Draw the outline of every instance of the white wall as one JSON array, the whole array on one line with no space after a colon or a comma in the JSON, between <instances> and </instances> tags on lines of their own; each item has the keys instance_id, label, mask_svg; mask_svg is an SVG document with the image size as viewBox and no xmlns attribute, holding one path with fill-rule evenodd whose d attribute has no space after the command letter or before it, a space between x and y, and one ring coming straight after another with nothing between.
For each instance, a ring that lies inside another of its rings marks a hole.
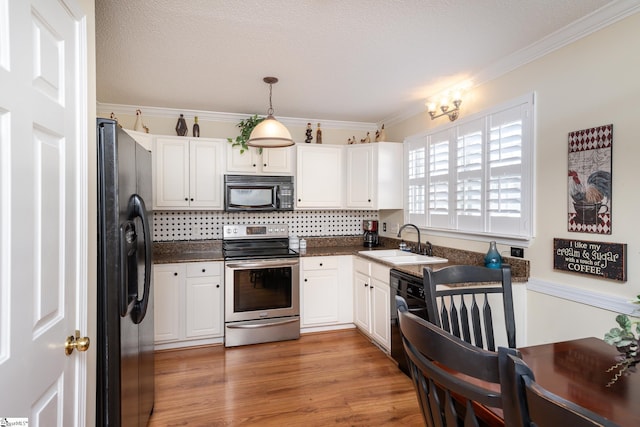
<instances>
[{"instance_id":1,"label":"white wall","mask_svg":"<svg viewBox=\"0 0 640 427\"><path fill-rule=\"evenodd\" d=\"M640 182L640 111L637 98L640 94L640 14L636 14L494 80L473 89L464 98L461 115L469 115L531 92L536 92L536 238L525 252L525 257L531 261L531 277L550 283L573 286L586 291L632 299L640 292L640 235L636 221L640 210L639 186ZM569 233L566 224L568 179L567 136L570 131L593 127L613 123L613 158L612 235ZM615 325L615 313L529 291L528 296L528 340L531 344L591 335L601 337L604 332ZM628 282L623 283L553 270L553 241L554 237L621 243L628 243ZM425 111L398 124L387 125L389 139L402 140L406 137L446 123L446 118L431 122ZM482 252L486 251L487 243L431 236L426 236L435 244ZM387 219L381 212L380 222Z\"/></svg>"}]
</instances>

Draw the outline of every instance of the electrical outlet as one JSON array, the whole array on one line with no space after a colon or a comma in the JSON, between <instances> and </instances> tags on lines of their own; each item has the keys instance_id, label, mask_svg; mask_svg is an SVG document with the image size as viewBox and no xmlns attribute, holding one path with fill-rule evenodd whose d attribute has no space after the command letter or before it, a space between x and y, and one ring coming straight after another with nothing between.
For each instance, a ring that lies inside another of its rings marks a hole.
<instances>
[{"instance_id":1,"label":"electrical outlet","mask_svg":"<svg viewBox=\"0 0 640 427\"><path fill-rule=\"evenodd\" d=\"M386 222L383 222L382 231L385 232L387 231L387 226Z\"/></svg>"},{"instance_id":2,"label":"electrical outlet","mask_svg":"<svg viewBox=\"0 0 640 427\"><path fill-rule=\"evenodd\" d=\"M400 224L396 223L398 224L395 224L395 232L396 234L400 232Z\"/></svg>"},{"instance_id":3,"label":"electrical outlet","mask_svg":"<svg viewBox=\"0 0 640 427\"><path fill-rule=\"evenodd\" d=\"M514 257L523 258L524 256L524 249L522 248L515 247L511 247L511 256Z\"/></svg>"}]
</instances>

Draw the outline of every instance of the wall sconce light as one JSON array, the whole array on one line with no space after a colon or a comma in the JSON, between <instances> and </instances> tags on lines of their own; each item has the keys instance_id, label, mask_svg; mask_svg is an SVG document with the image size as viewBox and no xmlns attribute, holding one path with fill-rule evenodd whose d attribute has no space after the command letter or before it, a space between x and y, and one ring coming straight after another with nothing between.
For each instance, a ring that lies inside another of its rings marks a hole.
<instances>
[{"instance_id":1,"label":"wall sconce light","mask_svg":"<svg viewBox=\"0 0 640 427\"><path fill-rule=\"evenodd\" d=\"M446 97L441 100L437 108L435 103L431 102L427 104L428 113L432 120L446 115L448 116L450 121L455 121L459 116L460 106L462 102L460 93L454 93L453 105L453 109L449 104L448 100ZM438 108L442 112L438 114Z\"/></svg>"}]
</instances>

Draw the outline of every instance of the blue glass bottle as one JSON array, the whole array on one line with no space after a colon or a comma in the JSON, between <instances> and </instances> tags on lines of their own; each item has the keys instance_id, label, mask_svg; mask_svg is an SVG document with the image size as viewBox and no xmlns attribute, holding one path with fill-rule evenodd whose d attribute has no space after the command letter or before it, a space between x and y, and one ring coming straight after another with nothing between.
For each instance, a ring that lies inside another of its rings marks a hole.
<instances>
[{"instance_id":1,"label":"blue glass bottle","mask_svg":"<svg viewBox=\"0 0 640 427\"><path fill-rule=\"evenodd\" d=\"M501 268L502 260L501 256L496 247L496 242L491 240L489 249L485 256L484 261L486 267L491 268Z\"/></svg>"}]
</instances>

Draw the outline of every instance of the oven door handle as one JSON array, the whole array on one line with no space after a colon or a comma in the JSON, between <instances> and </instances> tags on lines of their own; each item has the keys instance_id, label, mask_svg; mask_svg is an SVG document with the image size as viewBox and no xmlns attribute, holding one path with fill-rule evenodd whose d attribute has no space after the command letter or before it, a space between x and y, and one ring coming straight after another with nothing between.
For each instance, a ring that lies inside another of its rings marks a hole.
<instances>
[{"instance_id":1,"label":"oven door handle","mask_svg":"<svg viewBox=\"0 0 640 427\"><path fill-rule=\"evenodd\" d=\"M292 318L281 320L273 319L275 320L271 322L257 323L240 323L236 324L232 323L227 323L226 326L227 328L242 329L256 329L266 327L277 326L290 323L298 322L300 318Z\"/></svg>"},{"instance_id":2,"label":"oven door handle","mask_svg":"<svg viewBox=\"0 0 640 427\"><path fill-rule=\"evenodd\" d=\"M263 260L254 260L231 262L227 261L225 264L226 267L234 269L249 268L272 267L293 266L299 265L299 258L293 258L291 259Z\"/></svg>"}]
</instances>

